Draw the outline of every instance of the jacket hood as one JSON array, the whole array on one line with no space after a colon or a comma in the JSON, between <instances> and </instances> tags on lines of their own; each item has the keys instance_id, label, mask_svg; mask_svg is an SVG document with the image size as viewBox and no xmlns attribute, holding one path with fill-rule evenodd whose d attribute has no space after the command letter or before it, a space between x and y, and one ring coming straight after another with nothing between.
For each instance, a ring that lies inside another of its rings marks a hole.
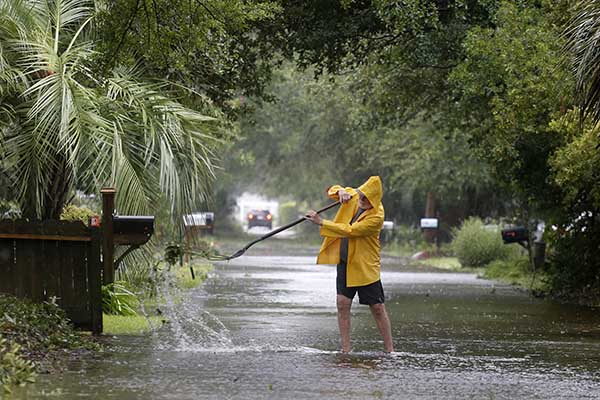
<instances>
[{"instance_id":1,"label":"jacket hood","mask_svg":"<svg viewBox=\"0 0 600 400\"><path fill-rule=\"evenodd\" d=\"M368 180L359 187L358 190L363 193L375 209L377 209L381 203L382 198L383 194L383 190L381 180L379 176L371 176Z\"/></svg>"}]
</instances>

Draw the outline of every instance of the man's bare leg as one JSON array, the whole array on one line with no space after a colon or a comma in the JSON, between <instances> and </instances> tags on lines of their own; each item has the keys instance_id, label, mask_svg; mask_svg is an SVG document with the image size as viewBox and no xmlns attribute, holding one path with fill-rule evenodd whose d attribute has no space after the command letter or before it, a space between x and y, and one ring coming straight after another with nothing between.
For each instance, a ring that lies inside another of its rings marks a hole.
<instances>
[{"instance_id":1,"label":"man's bare leg","mask_svg":"<svg viewBox=\"0 0 600 400\"><path fill-rule=\"evenodd\" d=\"M391 325L384 304L375 304L370 306L371 311L384 342L384 347L386 352L394 352L391 331Z\"/></svg>"},{"instance_id":2,"label":"man's bare leg","mask_svg":"<svg viewBox=\"0 0 600 400\"><path fill-rule=\"evenodd\" d=\"M342 352L347 354L350 350L350 329L351 325L350 318L350 312L351 308L352 300L342 295L338 294L337 297L338 322L342 346Z\"/></svg>"}]
</instances>

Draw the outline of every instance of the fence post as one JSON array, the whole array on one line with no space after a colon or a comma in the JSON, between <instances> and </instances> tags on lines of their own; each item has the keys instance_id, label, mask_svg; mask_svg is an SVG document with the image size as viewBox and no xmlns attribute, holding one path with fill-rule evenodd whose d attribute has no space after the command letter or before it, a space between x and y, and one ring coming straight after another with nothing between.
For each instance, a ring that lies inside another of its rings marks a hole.
<instances>
[{"instance_id":1,"label":"fence post","mask_svg":"<svg viewBox=\"0 0 600 400\"><path fill-rule=\"evenodd\" d=\"M103 271L103 285L114 282L114 241L113 222L114 202L116 190L113 188L101 188L102 200L102 228L103 244L102 249Z\"/></svg>"}]
</instances>

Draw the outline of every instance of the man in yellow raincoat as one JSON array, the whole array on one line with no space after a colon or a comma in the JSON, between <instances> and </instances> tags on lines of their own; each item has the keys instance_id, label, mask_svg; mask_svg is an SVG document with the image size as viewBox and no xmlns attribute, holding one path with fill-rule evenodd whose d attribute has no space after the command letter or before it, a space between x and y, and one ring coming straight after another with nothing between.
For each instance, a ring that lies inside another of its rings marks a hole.
<instances>
[{"instance_id":1,"label":"man in yellow raincoat","mask_svg":"<svg viewBox=\"0 0 600 400\"><path fill-rule=\"evenodd\" d=\"M390 323L384 304L384 293L380 278L380 247L379 236L384 220L384 209L381 202L383 191L380 176L372 176L357 189L335 185L328 189L328 196L343 203L333 221L322 219L313 209L306 214L306 219L321 226L320 235L324 238L317 261L318 264L337 264L337 298L338 320L343 352L350 352L350 311L353 298L358 293L360 304L369 305L383 339L385 352L393 352L393 346Z\"/></svg>"}]
</instances>

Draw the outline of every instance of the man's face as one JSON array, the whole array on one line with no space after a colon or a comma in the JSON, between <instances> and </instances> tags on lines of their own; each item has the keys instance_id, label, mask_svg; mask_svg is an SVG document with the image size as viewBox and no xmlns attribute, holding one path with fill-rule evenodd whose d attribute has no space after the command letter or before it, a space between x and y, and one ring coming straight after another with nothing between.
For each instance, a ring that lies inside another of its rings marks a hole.
<instances>
[{"instance_id":1,"label":"man's face","mask_svg":"<svg viewBox=\"0 0 600 400\"><path fill-rule=\"evenodd\" d=\"M362 192L358 191L359 201L358 199L358 204L361 209L367 210L373 208L372 204L369 201L366 197Z\"/></svg>"}]
</instances>

